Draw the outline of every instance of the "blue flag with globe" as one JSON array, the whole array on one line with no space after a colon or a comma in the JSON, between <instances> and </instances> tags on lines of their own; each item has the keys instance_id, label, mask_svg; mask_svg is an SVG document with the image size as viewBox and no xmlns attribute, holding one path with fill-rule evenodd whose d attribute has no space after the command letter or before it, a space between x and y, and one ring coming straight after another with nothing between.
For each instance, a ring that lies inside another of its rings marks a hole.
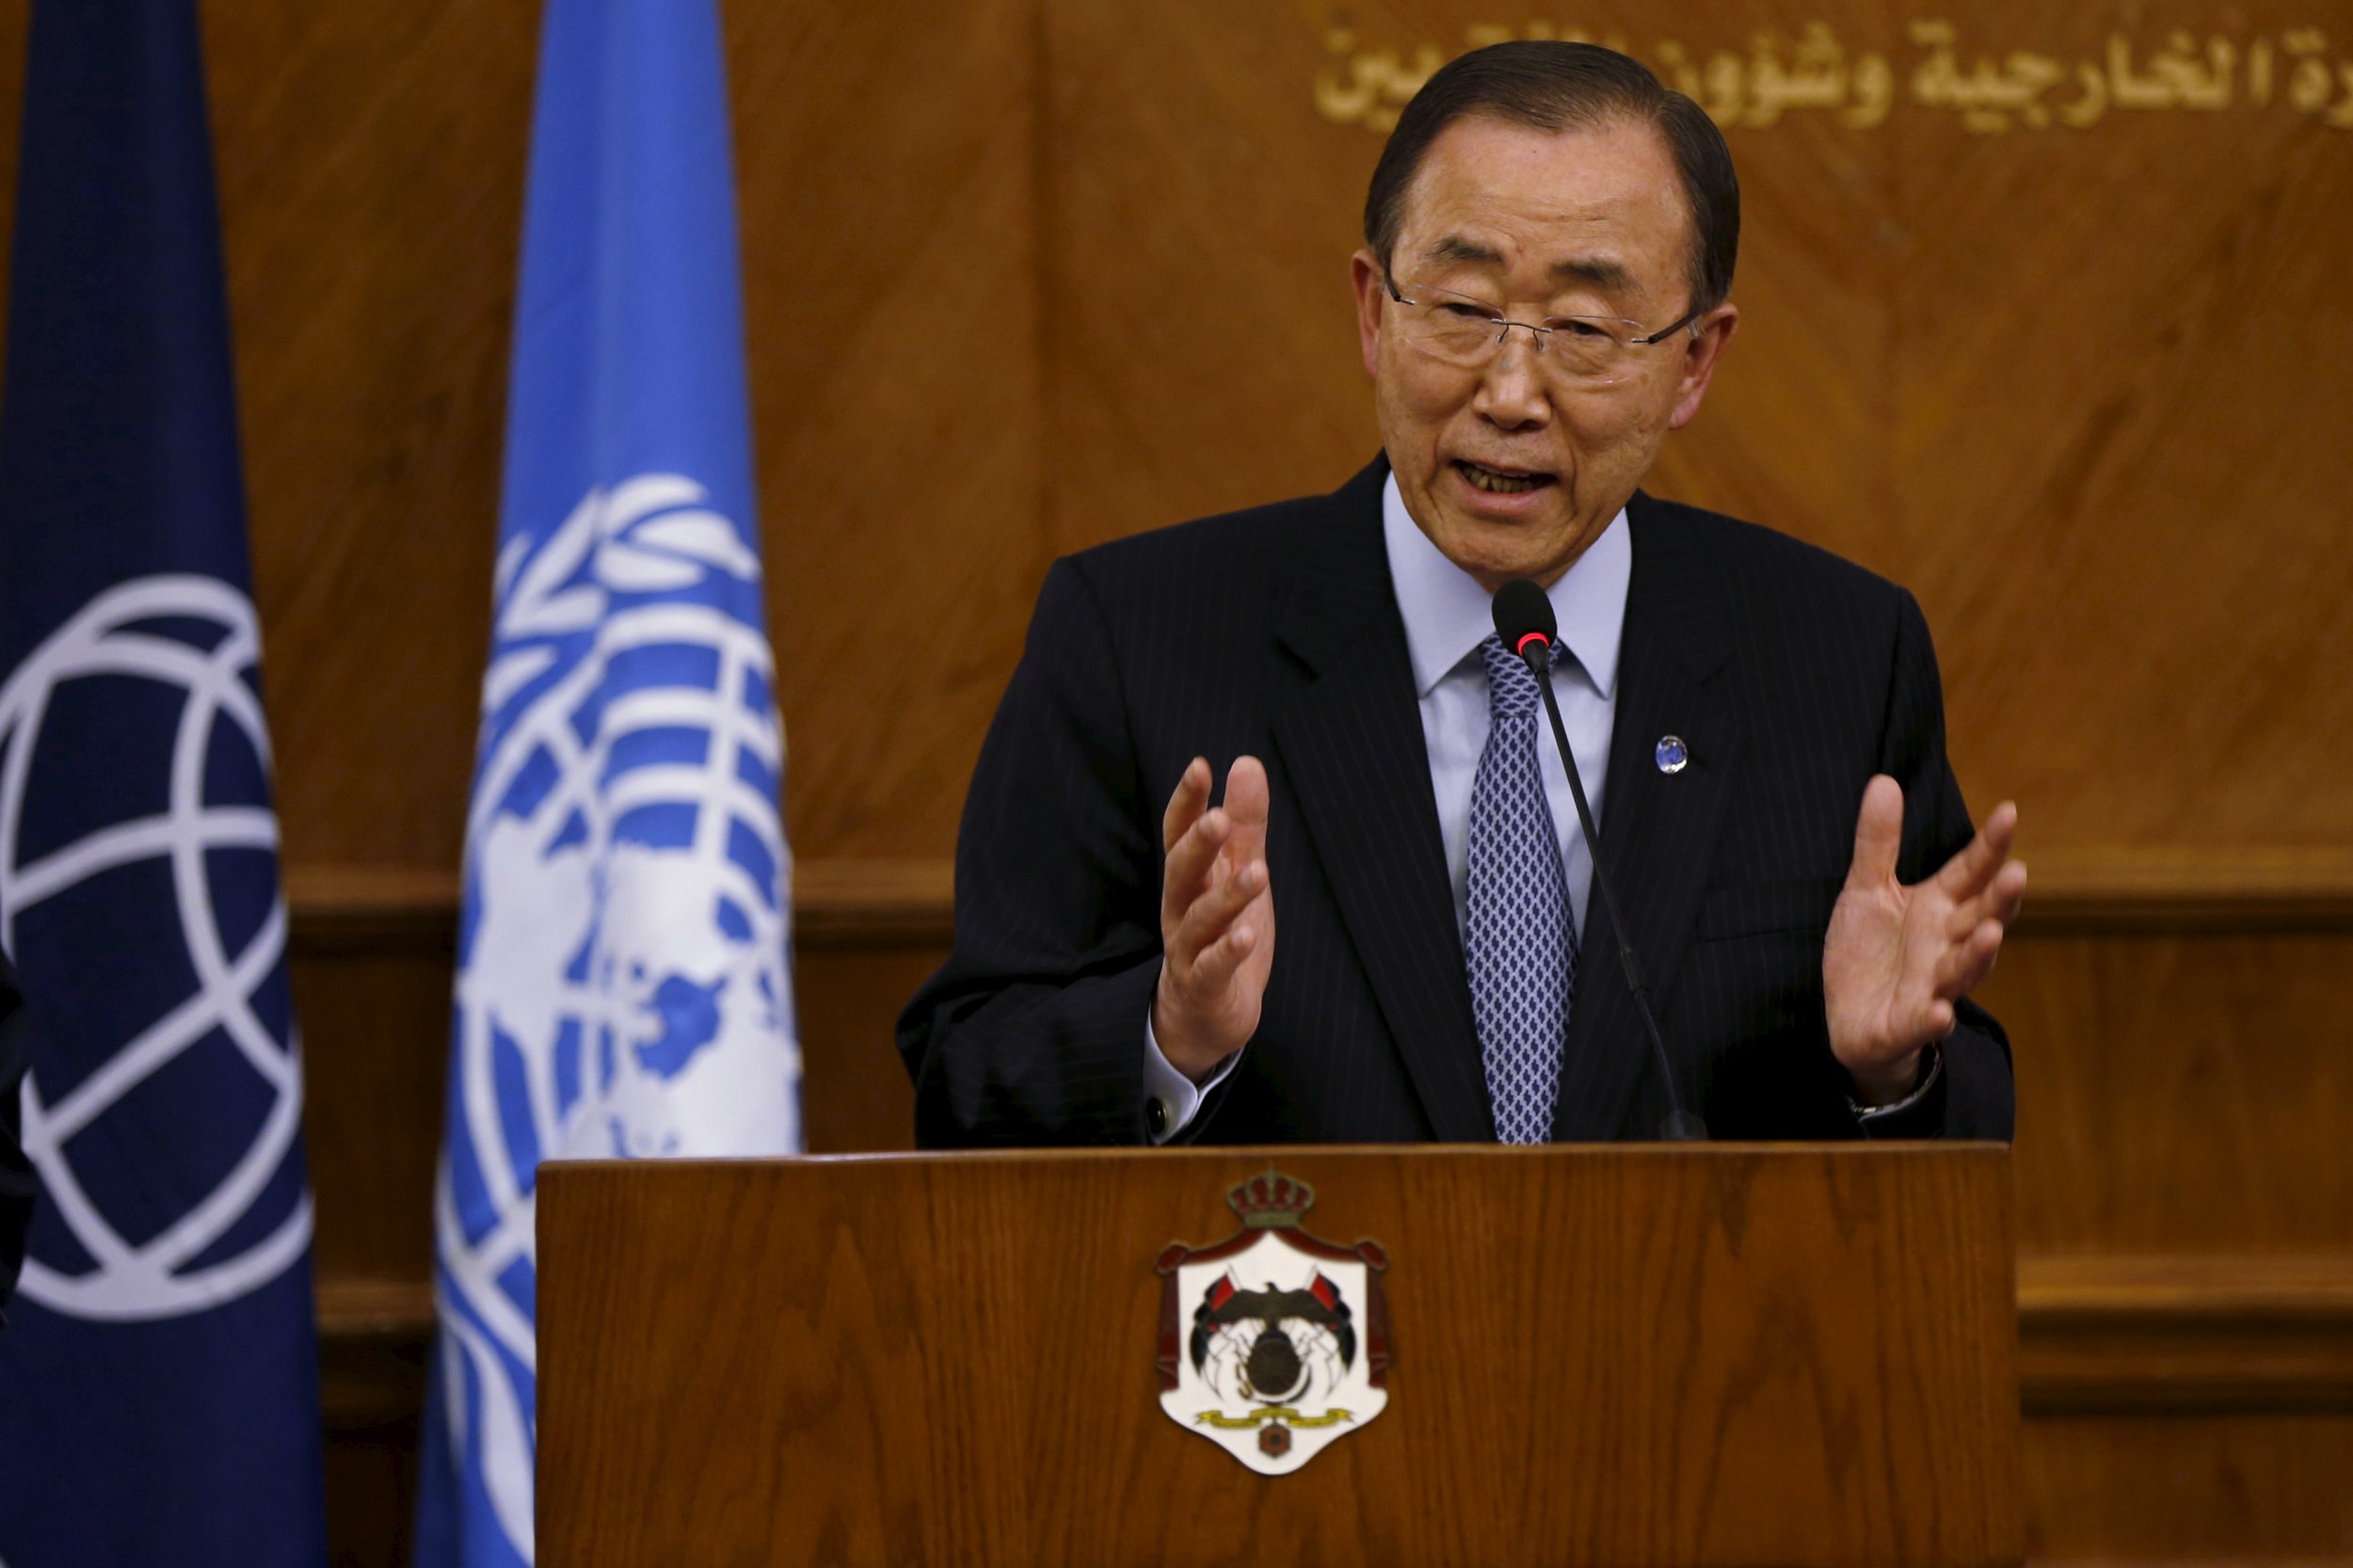
<instances>
[{"instance_id":1,"label":"blue flag with globe","mask_svg":"<svg viewBox=\"0 0 2353 1568\"><path fill-rule=\"evenodd\" d=\"M531 1561L536 1413L534 1190L542 1159L779 1154L797 1150L799 1070L788 952L790 860L777 806L785 753L761 603L724 70L712 0L551 0L544 14L512 369L492 630L469 816L444 1156L436 1200L440 1338L432 1368L416 1559L422 1568Z\"/></svg>"},{"instance_id":2,"label":"blue flag with globe","mask_svg":"<svg viewBox=\"0 0 2353 1568\"><path fill-rule=\"evenodd\" d=\"M39 0L29 31L0 434L0 945L16 968L33 1039L20 1111L40 1190L23 1277L0 1334L0 1561L11 1568L264 1568L324 1562L320 1420L298 1063L247 550L227 317L196 19L190 0Z\"/></svg>"}]
</instances>

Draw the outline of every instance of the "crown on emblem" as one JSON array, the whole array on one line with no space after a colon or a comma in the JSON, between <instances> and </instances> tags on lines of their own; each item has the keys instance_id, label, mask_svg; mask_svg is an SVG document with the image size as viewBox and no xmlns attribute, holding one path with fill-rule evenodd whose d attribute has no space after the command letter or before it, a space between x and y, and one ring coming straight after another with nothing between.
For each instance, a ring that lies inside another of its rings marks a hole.
<instances>
[{"instance_id":1,"label":"crown on emblem","mask_svg":"<svg viewBox=\"0 0 2353 1568\"><path fill-rule=\"evenodd\" d=\"M1247 1228L1296 1227L1316 1200L1313 1187L1270 1169L1265 1174L1250 1177L1229 1189L1226 1200Z\"/></svg>"}]
</instances>

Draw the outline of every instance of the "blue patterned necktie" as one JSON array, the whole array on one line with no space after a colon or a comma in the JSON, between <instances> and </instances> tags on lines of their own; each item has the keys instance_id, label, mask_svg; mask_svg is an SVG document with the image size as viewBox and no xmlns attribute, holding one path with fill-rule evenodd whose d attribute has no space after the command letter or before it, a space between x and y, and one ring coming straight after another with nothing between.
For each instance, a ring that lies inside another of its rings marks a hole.
<instances>
[{"instance_id":1,"label":"blue patterned necktie","mask_svg":"<svg viewBox=\"0 0 2353 1568\"><path fill-rule=\"evenodd\" d=\"M1491 728L1477 768L1471 805L1468 858L1466 963L1474 1012L1498 1140L1508 1144L1540 1143L1549 1138L1578 948L1554 824L1539 769L1539 730L1546 725L1538 681L1523 662L1492 635L1481 646L1489 681Z\"/></svg>"}]
</instances>

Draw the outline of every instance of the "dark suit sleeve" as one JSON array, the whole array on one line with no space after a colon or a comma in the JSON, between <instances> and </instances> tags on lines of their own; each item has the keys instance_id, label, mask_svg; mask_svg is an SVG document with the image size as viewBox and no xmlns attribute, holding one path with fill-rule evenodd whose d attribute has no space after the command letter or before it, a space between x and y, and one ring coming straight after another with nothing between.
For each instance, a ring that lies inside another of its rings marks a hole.
<instances>
[{"instance_id":1,"label":"dark suit sleeve","mask_svg":"<svg viewBox=\"0 0 2353 1568\"><path fill-rule=\"evenodd\" d=\"M30 1026L6 956L0 956L0 1321L21 1269L25 1230L29 1224L37 1189L32 1171L18 1144L21 1136L19 1086L30 1062Z\"/></svg>"},{"instance_id":2,"label":"dark suit sleeve","mask_svg":"<svg viewBox=\"0 0 2353 1568\"><path fill-rule=\"evenodd\" d=\"M917 994L898 1021L898 1044L916 1085L916 1141L924 1147L1030 1144L1142 1144L1145 1024L1160 965L1159 804L1139 799L1138 767L1112 637L1095 592L1078 564L1064 559L1049 570L1016 668L983 747L961 824L955 871L955 947L947 964Z\"/></svg>"},{"instance_id":3,"label":"dark suit sleeve","mask_svg":"<svg viewBox=\"0 0 2353 1568\"><path fill-rule=\"evenodd\" d=\"M1947 759L1940 678L1929 629L1915 600L1907 591L1901 595L1897 642L1879 768L1897 780L1905 795L1905 824L1897 874L1907 885L1929 876L1970 841L1976 832ZM2016 1117L2009 1042L1998 1020L1967 998L1959 1003L1957 1028L1943 1045L1942 1080L1914 1107L1871 1121L1868 1131L1873 1138L1932 1137L2009 1140Z\"/></svg>"}]
</instances>

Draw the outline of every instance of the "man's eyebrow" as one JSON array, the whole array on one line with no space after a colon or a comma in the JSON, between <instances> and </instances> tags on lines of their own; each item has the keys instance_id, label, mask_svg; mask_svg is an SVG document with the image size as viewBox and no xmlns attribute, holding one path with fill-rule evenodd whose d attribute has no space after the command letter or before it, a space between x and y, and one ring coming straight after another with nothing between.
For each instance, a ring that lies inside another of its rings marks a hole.
<instances>
[{"instance_id":1,"label":"man's eyebrow","mask_svg":"<svg viewBox=\"0 0 2353 1568\"><path fill-rule=\"evenodd\" d=\"M1621 291L1631 289L1636 281L1628 266L1614 258L1603 257L1574 257L1556 262L1549 270L1555 278L1584 282L1605 290ZM1425 261L1462 263L1479 264L1499 264L1504 258L1494 248L1460 234L1449 234L1435 241L1423 253Z\"/></svg>"},{"instance_id":2,"label":"man's eyebrow","mask_svg":"<svg viewBox=\"0 0 2353 1568\"><path fill-rule=\"evenodd\" d=\"M1623 264L1608 257L1593 258L1577 257L1556 262L1550 270L1555 277L1583 281L1607 290L1625 290L1633 287L1634 280L1631 273Z\"/></svg>"},{"instance_id":3,"label":"man's eyebrow","mask_svg":"<svg viewBox=\"0 0 2353 1568\"><path fill-rule=\"evenodd\" d=\"M1428 261L1448 261L1479 264L1497 264L1502 261L1501 254L1489 247L1460 235L1447 235L1434 243L1424 251L1424 259Z\"/></svg>"}]
</instances>

